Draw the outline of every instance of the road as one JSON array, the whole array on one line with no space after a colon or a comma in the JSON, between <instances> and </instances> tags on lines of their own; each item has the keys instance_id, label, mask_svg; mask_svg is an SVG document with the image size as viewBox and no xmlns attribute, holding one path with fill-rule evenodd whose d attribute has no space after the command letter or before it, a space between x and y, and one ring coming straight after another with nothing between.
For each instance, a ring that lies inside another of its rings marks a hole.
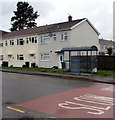
<instances>
[{"instance_id":1,"label":"road","mask_svg":"<svg viewBox=\"0 0 115 120\"><path fill-rule=\"evenodd\" d=\"M50 77L33 75L20 74L3 72L2 75L2 101L3 105L2 109L3 113L3 118L17 118L17 119L26 117L35 118L45 118L44 120L47 118L100 118L112 118L113 116L113 112L112 110L113 106L112 101L113 103L113 90L113 85L99 83L88 81L82 80L78 80L66 79Z\"/></svg>"}]
</instances>

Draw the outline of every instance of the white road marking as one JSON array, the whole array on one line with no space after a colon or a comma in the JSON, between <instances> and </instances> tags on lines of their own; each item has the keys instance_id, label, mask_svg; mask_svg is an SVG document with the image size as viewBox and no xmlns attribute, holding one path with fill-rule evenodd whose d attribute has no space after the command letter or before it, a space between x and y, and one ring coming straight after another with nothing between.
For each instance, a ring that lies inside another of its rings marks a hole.
<instances>
[{"instance_id":1,"label":"white road marking","mask_svg":"<svg viewBox=\"0 0 115 120\"><path fill-rule=\"evenodd\" d=\"M109 87L103 88L100 90L106 91L110 91L114 92L115 91L115 87L111 86Z\"/></svg>"},{"instance_id":2,"label":"white road marking","mask_svg":"<svg viewBox=\"0 0 115 120\"><path fill-rule=\"evenodd\" d=\"M95 114L100 115L104 113L104 112L108 110L114 105L113 102L115 102L115 99L109 97L101 96L94 95L90 94L85 94L85 95L77 97L72 98L77 101L76 102L66 101L64 103L60 103L58 104L59 106L60 107L68 109L73 109L73 110L82 109L91 110L95 112L88 111L87 113L91 114ZM104 106L105 107L101 107L95 106L99 104L100 104ZM95 105L88 105L86 104L91 103ZM80 101L84 103L83 104L79 103Z\"/></svg>"}]
</instances>

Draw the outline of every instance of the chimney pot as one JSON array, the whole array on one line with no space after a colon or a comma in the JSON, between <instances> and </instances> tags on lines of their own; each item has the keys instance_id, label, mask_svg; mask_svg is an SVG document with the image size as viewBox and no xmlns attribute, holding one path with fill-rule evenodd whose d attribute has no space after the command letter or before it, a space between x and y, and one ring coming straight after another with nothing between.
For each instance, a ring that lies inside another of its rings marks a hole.
<instances>
[{"instance_id":1,"label":"chimney pot","mask_svg":"<svg viewBox=\"0 0 115 120\"><path fill-rule=\"evenodd\" d=\"M68 17L68 21L71 22L72 20L72 16L70 14Z\"/></svg>"}]
</instances>

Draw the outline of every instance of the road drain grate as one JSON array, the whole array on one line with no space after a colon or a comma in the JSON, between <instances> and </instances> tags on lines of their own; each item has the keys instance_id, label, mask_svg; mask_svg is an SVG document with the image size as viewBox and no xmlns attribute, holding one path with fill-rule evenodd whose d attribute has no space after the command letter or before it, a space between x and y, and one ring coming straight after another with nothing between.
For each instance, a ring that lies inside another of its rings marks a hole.
<instances>
[{"instance_id":1,"label":"road drain grate","mask_svg":"<svg viewBox=\"0 0 115 120\"><path fill-rule=\"evenodd\" d=\"M9 101L2 104L6 105L8 105L17 104L15 102L14 102Z\"/></svg>"}]
</instances>

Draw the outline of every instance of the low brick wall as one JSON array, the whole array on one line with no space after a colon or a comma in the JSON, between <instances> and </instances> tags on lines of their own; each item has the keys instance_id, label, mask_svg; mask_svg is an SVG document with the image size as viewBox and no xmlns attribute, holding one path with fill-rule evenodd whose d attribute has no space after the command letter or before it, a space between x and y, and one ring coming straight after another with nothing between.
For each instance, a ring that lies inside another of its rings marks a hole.
<instances>
[{"instance_id":1,"label":"low brick wall","mask_svg":"<svg viewBox=\"0 0 115 120\"><path fill-rule=\"evenodd\" d=\"M97 63L99 71L100 70L115 70L115 55L113 56L104 56L100 55L96 58L98 58L98 63Z\"/></svg>"}]
</instances>

